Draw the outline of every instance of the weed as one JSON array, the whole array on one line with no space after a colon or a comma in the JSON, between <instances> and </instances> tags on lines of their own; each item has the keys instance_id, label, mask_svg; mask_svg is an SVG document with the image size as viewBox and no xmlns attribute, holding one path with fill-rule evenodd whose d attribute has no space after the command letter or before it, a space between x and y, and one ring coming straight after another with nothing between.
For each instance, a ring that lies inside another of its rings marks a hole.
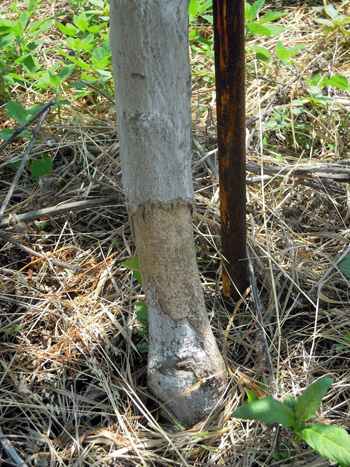
<instances>
[{"instance_id":1,"label":"weed","mask_svg":"<svg viewBox=\"0 0 350 467\"><path fill-rule=\"evenodd\" d=\"M287 396L283 403L270 397L252 401L250 404L240 407L231 414L232 417L253 420L258 420L267 423L279 423L285 428L290 428L294 434L294 441L299 442L301 438L306 442L316 451L322 456L339 463L342 467L346 467L350 466L350 438L346 430L336 426L320 423L316 423L306 426L305 422L312 418L316 417L316 411L320 408L322 399L334 381L332 378L322 378L309 386L297 399ZM284 450L283 453L278 453L284 457L286 453Z\"/></svg>"},{"instance_id":2,"label":"weed","mask_svg":"<svg viewBox=\"0 0 350 467\"><path fill-rule=\"evenodd\" d=\"M325 26L324 33L325 35L329 32L336 31L340 32L346 42L348 42L350 33L349 25L350 21L350 17L348 17L338 12L334 6L330 4L323 7L314 7L314 11L320 12L328 18L318 18L314 20L315 22Z\"/></svg>"}]
</instances>

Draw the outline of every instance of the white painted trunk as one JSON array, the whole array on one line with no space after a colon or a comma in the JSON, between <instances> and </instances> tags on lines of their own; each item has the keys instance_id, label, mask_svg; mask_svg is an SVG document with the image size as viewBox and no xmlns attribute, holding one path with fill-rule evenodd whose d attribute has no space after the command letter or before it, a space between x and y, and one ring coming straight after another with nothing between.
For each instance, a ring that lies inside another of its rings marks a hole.
<instances>
[{"instance_id":1,"label":"white painted trunk","mask_svg":"<svg viewBox=\"0 0 350 467\"><path fill-rule=\"evenodd\" d=\"M191 171L191 115L190 111L191 81L188 45L188 0L110 0L111 12L111 40L117 109L117 119L122 161L123 181L149 312L149 348L148 385L153 394L158 397L183 425L190 426L207 416L218 401L224 389L226 376L225 366L216 344L206 313L203 292L196 263L192 224L193 189Z\"/></svg>"}]
</instances>

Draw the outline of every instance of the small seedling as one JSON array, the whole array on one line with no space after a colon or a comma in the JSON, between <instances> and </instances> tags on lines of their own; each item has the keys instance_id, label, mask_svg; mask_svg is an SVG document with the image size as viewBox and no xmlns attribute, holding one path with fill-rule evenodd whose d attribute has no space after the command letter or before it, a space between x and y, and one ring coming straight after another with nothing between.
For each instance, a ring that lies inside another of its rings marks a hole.
<instances>
[{"instance_id":1,"label":"small seedling","mask_svg":"<svg viewBox=\"0 0 350 467\"><path fill-rule=\"evenodd\" d=\"M342 341L339 342L336 347L337 351L349 351L350 349L350 332L347 332Z\"/></svg>"},{"instance_id":2,"label":"small seedling","mask_svg":"<svg viewBox=\"0 0 350 467\"><path fill-rule=\"evenodd\" d=\"M338 31L342 34L346 41L348 41L348 37L346 37L350 35L349 25L350 21L350 17L348 17L340 13L335 9L333 5L329 4L324 7L314 7L315 11L321 12L329 18L318 18L314 20L315 22L325 26L325 30L323 32L326 34L332 31Z\"/></svg>"},{"instance_id":3,"label":"small seedling","mask_svg":"<svg viewBox=\"0 0 350 467\"><path fill-rule=\"evenodd\" d=\"M279 401L270 397L266 397L240 407L231 414L232 417L253 420L258 420L267 423L279 423L285 428L290 428L294 434L294 441L299 442L301 438L306 442L316 451L322 456L339 463L341 467L350 467L350 437L344 429L336 426L320 423L316 423L306 426L305 422L312 418L316 417L316 411L320 408L322 399L334 381L332 378L322 378L309 386L297 399L287 396L284 402Z\"/></svg>"}]
</instances>

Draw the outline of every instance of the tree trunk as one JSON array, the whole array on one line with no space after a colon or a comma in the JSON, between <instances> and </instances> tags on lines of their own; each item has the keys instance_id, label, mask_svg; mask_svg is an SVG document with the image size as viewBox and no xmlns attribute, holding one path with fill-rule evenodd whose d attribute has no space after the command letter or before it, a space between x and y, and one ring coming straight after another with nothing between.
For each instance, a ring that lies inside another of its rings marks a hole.
<instances>
[{"instance_id":1,"label":"tree trunk","mask_svg":"<svg viewBox=\"0 0 350 467\"><path fill-rule=\"evenodd\" d=\"M225 365L214 338L206 312L203 292L196 263L192 224L193 192L191 169L191 78L188 43L188 0L110 0L111 12L111 41L123 179L123 183L148 306L149 320L149 341L148 386L151 391L173 414L182 425L191 426L207 416L219 400L225 387L226 375Z\"/></svg>"}]
</instances>

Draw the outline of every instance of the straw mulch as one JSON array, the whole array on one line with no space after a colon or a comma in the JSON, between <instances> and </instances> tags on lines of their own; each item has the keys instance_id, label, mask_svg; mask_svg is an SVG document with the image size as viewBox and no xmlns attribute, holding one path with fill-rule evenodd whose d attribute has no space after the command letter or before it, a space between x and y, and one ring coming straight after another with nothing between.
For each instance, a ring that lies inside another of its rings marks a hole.
<instances>
[{"instance_id":1,"label":"straw mulch","mask_svg":"<svg viewBox=\"0 0 350 467\"><path fill-rule=\"evenodd\" d=\"M247 58L247 111L248 127L247 218L248 240L263 313L264 329L256 322L257 307L250 288L236 307L227 307L220 294L220 239L215 124L215 96L213 84L194 71L193 85L193 112L195 147L193 169L197 205L194 226L201 275L211 323L226 360L230 376L222 403L211 417L186 432L163 419L157 401L148 393L146 377L147 353L142 353L148 333L137 319L135 305L144 299L143 290L122 262L135 255L122 189L118 138L113 105L97 94L95 104L63 110L59 124L54 112L46 118L31 158L36 154L48 154L53 158L54 170L37 184L27 168L24 172L0 221L2 233L9 237L1 240L0 331L0 426L4 436L0 465L78 466L261 466L266 465L325 466L331 464L302 443L295 447L288 431L254 422L240 421L229 416L239 403L246 402L246 387L260 395L269 394L282 400L288 395L296 397L313 381L326 375L336 380L323 402L318 420L349 427L350 392L350 306L349 279L336 267L340 256L349 254L349 222L350 212L349 123L345 120L350 103L348 94L334 88L327 90L334 104L319 108L307 103L298 121L308 124L303 135L288 116L289 127L273 131L265 126L274 110L291 109L291 100L303 94L306 79L321 71L350 76L346 42L335 33L323 35L321 26L313 22L316 14L307 4L284 6L290 14L278 22L288 27L281 40L286 48L304 43L308 44L296 57L297 64L283 65L276 59L264 68L250 54ZM1 165L0 198L3 202L18 169ZM25 151L28 142L17 139L1 153L1 164ZM276 462L272 456L286 443L293 451L290 458ZM253 38L249 45L260 45L272 50L277 38ZM202 64L203 56L193 56L194 70ZM271 378L266 365L270 356L275 374ZM269 356L262 343L265 334L269 345ZM302 146L301 141L305 134L311 138ZM71 202L70 210L58 211ZM263 147L264 138L269 141L269 148ZM102 200L97 207L90 200ZM61 268L51 260L61 261Z\"/></svg>"}]
</instances>

